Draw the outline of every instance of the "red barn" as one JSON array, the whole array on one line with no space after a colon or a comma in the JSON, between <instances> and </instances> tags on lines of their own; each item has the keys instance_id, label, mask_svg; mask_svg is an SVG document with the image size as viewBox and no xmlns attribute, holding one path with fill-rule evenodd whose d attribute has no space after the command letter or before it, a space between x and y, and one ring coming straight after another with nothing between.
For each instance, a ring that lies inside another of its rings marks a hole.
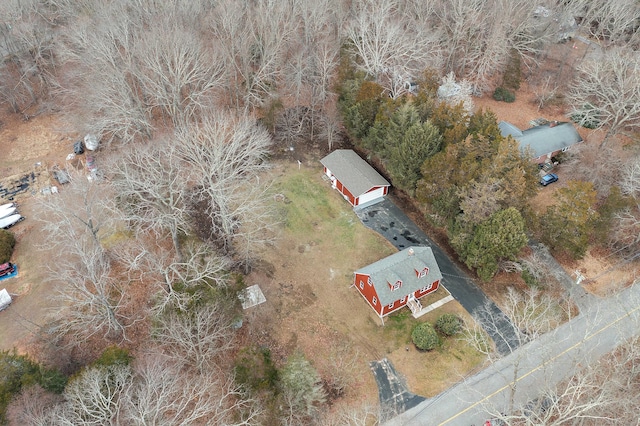
<instances>
[{"instance_id":1,"label":"red barn","mask_svg":"<svg viewBox=\"0 0 640 426\"><path fill-rule=\"evenodd\" d=\"M430 247L410 247L358 270L355 272L354 285L384 323L383 317L405 306L409 307L414 314L423 308L418 299L438 289L442 276L432 251Z\"/></svg>"},{"instance_id":2,"label":"red barn","mask_svg":"<svg viewBox=\"0 0 640 426\"><path fill-rule=\"evenodd\" d=\"M390 185L380 174L357 154L352 150L336 150L320 160L324 167L324 172L331 181L333 188L338 190L353 207L360 206L366 203L373 203L381 200L388 192Z\"/></svg>"}]
</instances>

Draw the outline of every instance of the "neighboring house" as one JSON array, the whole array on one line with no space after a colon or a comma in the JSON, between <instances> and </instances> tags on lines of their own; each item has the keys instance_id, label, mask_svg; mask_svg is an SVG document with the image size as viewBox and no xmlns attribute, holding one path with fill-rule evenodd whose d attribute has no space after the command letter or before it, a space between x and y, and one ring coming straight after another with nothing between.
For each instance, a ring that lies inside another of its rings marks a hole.
<instances>
[{"instance_id":1,"label":"neighboring house","mask_svg":"<svg viewBox=\"0 0 640 426\"><path fill-rule=\"evenodd\" d=\"M532 153L533 161L537 163L543 163L549 161L553 156L566 151L573 145L582 141L582 139L573 125L567 122L551 122L533 127L522 131L512 124L504 121L499 122L499 129L504 137L511 136L520 143L520 147L523 151L530 147Z\"/></svg>"},{"instance_id":2,"label":"neighboring house","mask_svg":"<svg viewBox=\"0 0 640 426\"><path fill-rule=\"evenodd\" d=\"M384 317L405 306L409 307L414 314L420 311L422 307L418 299L438 289L442 276L432 251L430 247L410 247L358 270L354 274L354 285L384 323Z\"/></svg>"},{"instance_id":3,"label":"neighboring house","mask_svg":"<svg viewBox=\"0 0 640 426\"><path fill-rule=\"evenodd\" d=\"M324 172L331 182L333 188L338 190L353 207L360 206L366 203L370 203L381 201L388 192L390 185L380 174L357 154L352 150L335 150L320 161L324 167Z\"/></svg>"}]
</instances>

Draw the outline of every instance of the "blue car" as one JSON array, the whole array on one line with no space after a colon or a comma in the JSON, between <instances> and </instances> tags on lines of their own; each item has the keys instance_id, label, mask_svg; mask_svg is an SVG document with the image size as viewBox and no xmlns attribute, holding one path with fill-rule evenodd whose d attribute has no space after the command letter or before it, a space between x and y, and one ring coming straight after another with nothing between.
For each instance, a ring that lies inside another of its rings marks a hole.
<instances>
[{"instance_id":1,"label":"blue car","mask_svg":"<svg viewBox=\"0 0 640 426\"><path fill-rule=\"evenodd\" d=\"M557 181L558 181L558 177L556 174L550 173L545 175L541 178L540 183L542 186L546 186Z\"/></svg>"}]
</instances>

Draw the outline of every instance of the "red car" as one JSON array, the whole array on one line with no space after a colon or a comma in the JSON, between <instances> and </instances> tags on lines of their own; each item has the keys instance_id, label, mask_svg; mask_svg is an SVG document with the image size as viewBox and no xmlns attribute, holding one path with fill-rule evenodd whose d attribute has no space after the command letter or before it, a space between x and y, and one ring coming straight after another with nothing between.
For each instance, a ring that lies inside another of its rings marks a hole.
<instances>
[{"instance_id":1,"label":"red car","mask_svg":"<svg viewBox=\"0 0 640 426\"><path fill-rule=\"evenodd\" d=\"M15 272L15 265L10 262L6 262L8 263L0 264L0 277L6 276L11 274Z\"/></svg>"}]
</instances>

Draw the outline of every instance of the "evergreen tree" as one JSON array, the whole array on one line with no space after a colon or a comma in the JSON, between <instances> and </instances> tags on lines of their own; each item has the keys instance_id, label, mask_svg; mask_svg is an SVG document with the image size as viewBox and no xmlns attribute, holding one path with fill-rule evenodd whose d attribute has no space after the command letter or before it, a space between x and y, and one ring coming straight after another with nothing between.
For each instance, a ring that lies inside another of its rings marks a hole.
<instances>
[{"instance_id":1,"label":"evergreen tree","mask_svg":"<svg viewBox=\"0 0 640 426\"><path fill-rule=\"evenodd\" d=\"M577 181L570 181L566 187L559 189L556 193L557 203L547 209L542 219L542 232L544 241L554 250L566 251L576 258L581 258L586 252L588 245L590 234L599 215L595 209L597 198L597 193L591 182Z\"/></svg>"},{"instance_id":2,"label":"evergreen tree","mask_svg":"<svg viewBox=\"0 0 640 426\"><path fill-rule=\"evenodd\" d=\"M526 245L528 240L525 230L524 220L516 208L511 207L497 212L486 221L476 227L468 244L461 251L461 256L468 267L476 269L479 277L485 281L490 279L498 270L498 262L502 259L515 259L516 254Z\"/></svg>"},{"instance_id":3,"label":"evergreen tree","mask_svg":"<svg viewBox=\"0 0 640 426\"><path fill-rule=\"evenodd\" d=\"M397 110L387 128L386 142L384 151L388 169L394 180L394 185L413 193L417 182L420 177L420 167L425 160L439 151L442 139L437 128L428 121L422 123L415 108L410 104L405 104Z\"/></svg>"},{"instance_id":4,"label":"evergreen tree","mask_svg":"<svg viewBox=\"0 0 640 426\"><path fill-rule=\"evenodd\" d=\"M280 372L280 381L285 402L290 412L297 413L301 416L312 416L320 404L324 403L326 397L322 385L319 374L302 353L298 352L289 357L286 364Z\"/></svg>"}]
</instances>

